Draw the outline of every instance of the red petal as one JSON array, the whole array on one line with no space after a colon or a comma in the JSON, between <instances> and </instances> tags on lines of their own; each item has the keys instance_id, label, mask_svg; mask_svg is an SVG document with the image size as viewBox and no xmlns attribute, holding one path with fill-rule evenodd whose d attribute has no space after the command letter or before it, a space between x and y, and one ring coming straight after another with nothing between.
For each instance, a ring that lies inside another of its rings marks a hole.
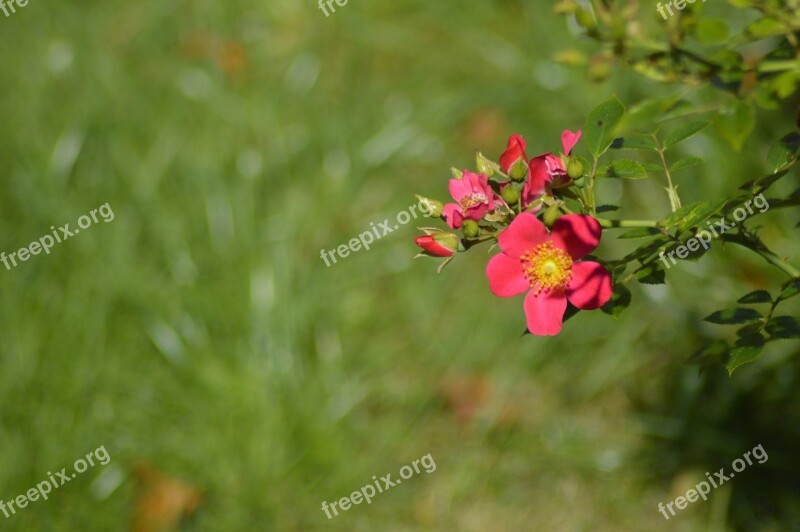
<instances>
[{"instance_id":1,"label":"red petal","mask_svg":"<svg viewBox=\"0 0 800 532\"><path fill-rule=\"evenodd\" d=\"M489 262L486 269L486 273L489 280L490 289L495 296L502 297L513 297L521 294L530 289L530 284L523 272L520 261L502 253L493 257Z\"/></svg>"},{"instance_id":2,"label":"red petal","mask_svg":"<svg viewBox=\"0 0 800 532\"><path fill-rule=\"evenodd\" d=\"M500 233L498 239L499 246L502 251L511 257L516 259L520 257L526 252L537 245L548 241L549 237L545 225L532 214L525 212L518 215L512 222L507 229Z\"/></svg>"},{"instance_id":3,"label":"red petal","mask_svg":"<svg viewBox=\"0 0 800 532\"><path fill-rule=\"evenodd\" d=\"M525 154L526 144L523 138L519 135L515 134L510 137L508 141L507 148L500 158L499 163L504 172L508 172L512 165L519 159L527 159Z\"/></svg>"},{"instance_id":4,"label":"red petal","mask_svg":"<svg viewBox=\"0 0 800 532\"><path fill-rule=\"evenodd\" d=\"M443 208L442 215L449 226L454 229L459 229L462 225L464 217L460 207L458 204L451 203L445 205Z\"/></svg>"},{"instance_id":5,"label":"red petal","mask_svg":"<svg viewBox=\"0 0 800 532\"><path fill-rule=\"evenodd\" d=\"M558 334L562 327L563 317L567 304L567 299L564 292L542 292L537 295L532 290L525 298L524 306L527 322L528 330L533 334L539 336L552 336Z\"/></svg>"},{"instance_id":6,"label":"red petal","mask_svg":"<svg viewBox=\"0 0 800 532\"><path fill-rule=\"evenodd\" d=\"M590 253L596 248L600 241L602 229L598 221L590 216L578 214L571 214L559 218L552 227L552 239L555 245L567 251L574 260L579 259Z\"/></svg>"},{"instance_id":7,"label":"red petal","mask_svg":"<svg viewBox=\"0 0 800 532\"><path fill-rule=\"evenodd\" d=\"M611 297L613 292L611 275L601 264L589 261L575 263L572 268L572 277L566 293L570 303L583 310L594 310L603 306Z\"/></svg>"},{"instance_id":8,"label":"red petal","mask_svg":"<svg viewBox=\"0 0 800 532\"><path fill-rule=\"evenodd\" d=\"M561 138L565 156L566 155L569 155L574 147L577 143L581 137L582 131L579 130L575 133L568 130L563 130Z\"/></svg>"}]
</instances>

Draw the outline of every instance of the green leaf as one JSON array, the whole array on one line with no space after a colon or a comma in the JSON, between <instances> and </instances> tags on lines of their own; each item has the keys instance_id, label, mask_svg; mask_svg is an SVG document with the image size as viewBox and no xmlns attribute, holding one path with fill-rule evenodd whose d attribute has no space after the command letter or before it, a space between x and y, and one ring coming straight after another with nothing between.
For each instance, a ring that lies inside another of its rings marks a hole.
<instances>
[{"instance_id":1,"label":"green leaf","mask_svg":"<svg viewBox=\"0 0 800 532\"><path fill-rule=\"evenodd\" d=\"M662 145L665 150L695 135L707 127L710 123L706 121L693 121L681 126L665 137L664 141Z\"/></svg>"},{"instance_id":2,"label":"green leaf","mask_svg":"<svg viewBox=\"0 0 800 532\"><path fill-rule=\"evenodd\" d=\"M654 262L640 268L636 273L637 281L643 284L654 285L665 284L665 278L666 276L661 264Z\"/></svg>"},{"instance_id":3,"label":"green leaf","mask_svg":"<svg viewBox=\"0 0 800 532\"><path fill-rule=\"evenodd\" d=\"M736 308L717 311L708 316L704 320L712 323L725 325L749 323L763 318L763 316L756 310L748 308Z\"/></svg>"},{"instance_id":4,"label":"green leaf","mask_svg":"<svg viewBox=\"0 0 800 532\"><path fill-rule=\"evenodd\" d=\"M653 137L649 135L634 133L632 133L627 135L615 138L610 148L616 149L629 150L644 150L657 151L657 145Z\"/></svg>"},{"instance_id":5,"label":"green leaf","mask_svg":"<svg viewBox=\"0 0 800 532\"><path fill-rule=\"evenodd\" d=\"M676 173L687 168L700 164L704 162L702 158L696 157L686 157L688 158L681 159L673 164L670 169L671 173Z\"/></svg>"},{"instance_id":6,"label":"green leaf","mask_svg":"<svg viewBox=\"0 0 800 532\"><path fill-rule=\"evenodd\" d=\"M647 172L645 169L639 162L625 159L618 159L620 160L615 160L601 168L600 174L606 177L634 179L639 179L647 177Z\"/></svg>"},{"instance_id":7,"label":"green leaf","mask_svg":"<svg viewBox=\"0 0 800 532\"><path fill-rule=\"evenodd\" d=\"M726 40L729 34L729 30L728 26L723 20L703 18L698 21L695 28L695 36L700 43L707 44L723 43Z\"/></svg>"},{"instance_id":8,"label":"green leaf","mask_svg":"<svg viewBox=\"0 0 800 532\"><path fill-rule=\"evenodd\" d=\"M599 205L601 206L597 206L596 211L599 215L601 213L612 212L620 210L620 207L615 205Z\"/></svg>"},{"instance_id":9,"label":"green leaf","mask_svg":"<svg viewBox=\"0 0 800 532\"><path fill-rule=\"evenodd\" d=\"M616 97L612 98L600 104L591 111L588 117L583 130L583 139L590 153L596 158L605 153L613 140L613 133L622 118L624 114L624 107Z\"/></svg>"},{"instance_id":10,"label":"green leaf","mask_svg":"<svg viewBox=\"0 0 800 532\"><path fill-rule=\"evenodd\" d=\"M685 206L672 213L658 224L659 227L668 228L677 228L679 234L694 226L698 226L715 214L725 206L727 200L722 199L720 200L710 200Z\"/></svg>"},{"instance_id":11,"label":"green leaf","mask_svg":"<svg viewBox=\"0 0 800 532\"><path fill-rule=\"evenodd\" d=\"M700 349L691 355L687 361L689 364L706 366L722 362L729 349L728 344L724 341L720 340L716 340Z\"/></svg>"},{"instance_id":12,"label":"green leaf","mask_svg":"<svg viewBox=\"0 0 800 532\"><path fill-rule=\"evenodd\" d=\"M768 303L772 303L772 299L771 295L768 291L764 290L758 290L749 293L738 300L737 302L743 304L751 304Z\"/></svg>"},{"instance_id":13,"label":"green leaf","mask_svg":"<svg viewBox=\"0 0 800 532\"><path fill-rule=\"evenodd\" d=\"M631 229L625 232L618 236L619 239L635 239L648 238L652 236L659 235L662 233L659 229L652 227L645 227L643 228L637 228Z\"/></svg>"},{"instance_id":14,"label":"green leaf","mask_svg":"<svg viewBox=\"0 0 800 532\"><path fill-rule=\"evenodd\" d=\"M772 337L782 339L800 339L800 323L796 318L788 316L780 316L774 317L767 323L765 329Z\"/></svg>"},{"instance_id":15,"label":"green leaf","mask_svg":"<svg viewBox=\"0 0 800 532\"><path fill-rule=\"evenodd\" d=\"M783 301L791 298L799 294L800 294L800 279L792 279L782 287L782 291L778 298L778 301Z\"/></svg>"},{"instance_id":16,"label":"green leaf","mask_svg":"<svg viewBox=\"0 0 800 532\"><path fill-rule=\"evenodd\" d=\"M614 286L614 290L611 298L602 308L603 312L612 316L617 319L625 309L627 309L631 302L631 292L623 285L618 283Z\"/></svg>"},{"instance_id":17,"label":"green leaf","mask_svg":"<svg viewBox=\"0 0 800 532\"><path fill-rule=\"evenodd\" d=\"M736 369L745 364L756 360L763 352L765 345L765 340L763 336L759 334L743 337L738 340L731 351L730 357L726 365L729 375L732 375Z\"/></svg>"},{"instance_id":18,"label":"green leaf","mask_svg":"<svg viewBox=\"0 0 800 532\"><path fill-rule=\"evenodd\" d=\"M800 151L800 133L793 132L784 136L771 147L768 154L768 162L775 172L776 171L790 164L795 162Z\"/></svg>"},{"instance_id":19,"label":"green leaf","mask_svg":"<svg viewBox=\"0 0 800 532\"><path fill-rule=\"evenodd\" d=\"M760 39L772 36L788 33L788 31L780 21L769 17L764 17L752 22L745 28L745 33L756 39Z\"/></svg>"},{"instance_id":20,"label":"green leaf","mask_svg":"<svg viewBox=\"0 0 800 532\"><path fill-rule=\"evenodd\" d=\"M752 105L746 101L736 100L730 105L720 110L718 116L716 123L717 129L723 137L734 150L739 152L747 139L753 130L755 125L755 114Z\"/></svg>"}]
</instances>

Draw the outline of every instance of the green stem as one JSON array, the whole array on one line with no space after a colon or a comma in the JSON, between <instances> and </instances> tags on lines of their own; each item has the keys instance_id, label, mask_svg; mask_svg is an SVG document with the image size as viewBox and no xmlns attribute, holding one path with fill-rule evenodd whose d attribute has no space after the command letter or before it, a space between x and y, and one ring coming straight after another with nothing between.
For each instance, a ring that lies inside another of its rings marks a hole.
<instances>
[{"instance_id":1,"label":"green stem","mask_svg":"<svg viewBox=\"0 0 800 532\"><path fill-rule=\"evenodd\" d=\"M674 212L682 206L678 195L677 190L672 181L670 172L664 154L664 150L655 135L651 135L656 144L658 153L662 163L668 182L668 191L672 212Z\"/></svg>"},{"instance_id":2,"label":"green stem","mask_svg":"<svg viewBox=\"0 0 800 532\"><path fill-rule=\"evenodd\" d=\"M639 228L656 227L658 222L655 220L613 220L598 218L597 219L601 226L606 229L619 228Z\"/></svg>"}]
</instances>

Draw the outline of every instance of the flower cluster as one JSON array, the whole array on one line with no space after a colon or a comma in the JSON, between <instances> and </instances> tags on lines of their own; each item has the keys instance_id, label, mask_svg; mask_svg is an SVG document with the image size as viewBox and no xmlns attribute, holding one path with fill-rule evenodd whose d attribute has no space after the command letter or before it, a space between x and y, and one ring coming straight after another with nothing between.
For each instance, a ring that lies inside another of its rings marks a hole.
<instances>
[{"instance_id":1,"label":"flower cluster","mask_svg":"<svg viewBox=\"0 0 800 532\"><path fill-rule=\"evenodd\" d=\"M579 309L592 310L602 307L612 296L612 278L605 266L590 260L582 260L598 246L602 230L598 221L591 216L572 213L562 199L574 187L579 187L584 165L571 154L581 137L581 132L562 132L563 153L557 155L550 152L528 159L526 141L519 135L512 135L498 164L477 153L476 172L454 170L448 189L454 202L445 204L425 198L433 206L429 215L443 219L450 228L461 231L461 235L433 228L423 228L424 235L414 241L423 250L421 255L444 258L440 270L458 254L484 242L495 242L501 252L489 261L486 271L490 292L499 297L512 297L526 293L524 307L529 332L536 335L554 335L560 332L568 302Z\"/></svg>"}]
</instances>

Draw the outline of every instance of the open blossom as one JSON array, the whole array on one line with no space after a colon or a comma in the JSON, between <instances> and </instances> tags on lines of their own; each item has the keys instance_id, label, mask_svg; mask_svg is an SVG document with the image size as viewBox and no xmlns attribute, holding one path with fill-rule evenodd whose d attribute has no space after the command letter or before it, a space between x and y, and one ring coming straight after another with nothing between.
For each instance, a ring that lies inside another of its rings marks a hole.
<instances>
[{"instance_id":1,"label":"open blossom","mask_svg":"<svg viewBox=\"0 0 800 532\"><path fill-rule=\"evenodd\" d=\"M526 142L522 136L515 134L509 138L506 149L500 158L500 166L506 174L521 161L526 162L528 167L527 178L522 188L521 197L522 207L526 208L546 193L548 189L557 188L569 185L570 180L561 157L549 152L528 160L525 152L526 148ZM565 155L569 156L582 135L581 131L573 132L565 129L561 136L563 150Z\"/></svg>"},{"instance_id":2,"label":"open blossom","mask_svg":"<svg viewBox=\"0 0 800 532\"><path fill-rule=\"evenodd\" d=\"M492 188L488 183L488 177L483 174L475 174L465 170L461 179L451 179L449 183L450 194L457 203L450 203L445 205L442 212L446 222L451 228L458 229L462 226L465 219L480 221L487 213L493 210L496 202Z\"/></svg>"},{"instance_id":3,"label":"open blossom","mask_svg":"<svg viewBox=\"0 0 800 532\"><path fill-rule=\"evenodd\" d=\"M491 290L497 297L513 297L527 292L524 305L528 330L535 335L557 335L562 328L563 318L568 301L579 309L592 310L603 306L612 296L612 280L608 271L600 263L579 260L595 249L599 243L602 229L597 220L589 216L577 214L563 216L556 221L550 234L544 224L530 212L518 215L507 229L499 234L498 243L502 252L491 259L486 270Z\"/></svg>"}]
</instances>

